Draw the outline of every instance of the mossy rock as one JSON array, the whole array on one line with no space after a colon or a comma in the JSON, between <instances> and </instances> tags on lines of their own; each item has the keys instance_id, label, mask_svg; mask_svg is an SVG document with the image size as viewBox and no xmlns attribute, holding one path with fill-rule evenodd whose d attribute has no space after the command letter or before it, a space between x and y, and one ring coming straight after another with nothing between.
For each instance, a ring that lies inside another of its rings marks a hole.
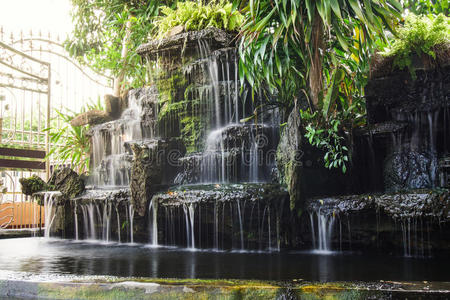
<instances>
[{"instance_id":1,"label":"mossy rock","mask_svg":"<svg viewBox=\"0 0 450 300\"><path fill-rule=\"evenodd\" d=\"M30 176L32 177L26 178L20 178L19 181L22 187L22 193L26 195L30 196L35 193L49 189L47 185L39 176L35 175Z\"/></svg>"},{"instance_id":2,"label":"mossy rock","mask_svg":"<svg viewBox=\"0 0 450 300\"><path fill-rule=\"evenodd\" d=\"M64 197L69 199L77 196L81 194L85 190L85 186L84 182L80 176L76 172L69 168L65 167L65 168L56 169L53 173L48 183L48 184L52 189L60 191Z\"/></svg>"}]
</instances>

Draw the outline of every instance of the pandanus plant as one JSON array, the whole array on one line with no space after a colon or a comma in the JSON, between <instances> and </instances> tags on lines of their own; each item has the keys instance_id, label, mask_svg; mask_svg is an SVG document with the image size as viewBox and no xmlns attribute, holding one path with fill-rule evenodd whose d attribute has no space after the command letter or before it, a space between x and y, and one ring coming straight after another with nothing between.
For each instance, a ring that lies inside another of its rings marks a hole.
<instances>
[{"instance_id":1,"label":"pandanus plant","mask_svg":"<svg viewBox=\"0 0 450 300\"><path fill-rule=\"evenodd\" d=\"M313 107L318 108L320 100L324 99L324 68L331 63L330 58L336 49L358 56L363 45L374 43L378 37L384 38L385 28L394 32L394 25L401 16L402 5L395 0L236 0L235 6L240 8L245 14L245 20L241 31L240 58L240 68L241 74L253 87L258 87L264 84L268 84L270 89L275 90L283 97L282 101L290 100L288 95L296 95L307 87L307 92ZM355 33L355 27L358 31L357 37Z\"/></svg>"},{"instance_id":2,"label":"pandanus plant","mask_svg":"<svg viewBox=\"0 0 450 300\"><path fill-rule=\"evenodd\" d=\"M351 110L358 110L362 103L354 103L355 96L362 96L363 81L360 77L362 69L366 67L370 50L377 40L385 38L385 29L394 32L396 24L401 17L402 5L394 0L235 0L235 6L245 13L245 20L241 30L240 55L240 78L250 83L254 90L265 91L269 94L276 95L278 105L291 108L296 98L304 94L309 101L310 113L305 115L310 117L312 132L307 133L307 138L314 145L325 149L326 153L324 158L326 167L340 167L345 172L345 161L348 161L347 148L342 145L342 139L335 138L346 122L335 118L346 117L352 119Z\"/></svg>"}]
</instances>

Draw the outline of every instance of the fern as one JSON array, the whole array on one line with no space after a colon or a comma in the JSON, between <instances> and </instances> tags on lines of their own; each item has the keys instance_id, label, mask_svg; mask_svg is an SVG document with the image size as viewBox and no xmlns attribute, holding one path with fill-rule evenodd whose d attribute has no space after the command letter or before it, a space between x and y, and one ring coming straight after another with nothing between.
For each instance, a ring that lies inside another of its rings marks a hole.
<instances>
[{"instance_id":1,"label":"fern","mask_svg":"<svg viewBox=\"0 0 450 300\"><path fill-rule=\"evenodd\" d=\"M394 66L402 69L408 67L414 78L415 76L412 66L412 57L415 55L420 56L427 55L436 61L436 49L443 48L448 48L450 43L450 18L443 15L444 14L425 16L417 16L412 14L406 17L404 26L398 30L398 35L393 41L391 46L386 48L381 54L386 57L393 57Z\"/></svg>"},{"instance_id":2,"label":"fern","mask_svg":"<svg viewBox=\"0 0 450 300\"><path fill-rule=\"evenodd\" d=\"M218 2L211 2L207 4L200 2L187 1L185 2L178 2L175 10L165 6L161 7L161 16L155 21L156 29L154 36L155 38L160 39L164 38L172 28L180 25L183 26L185 31L194 31L206 28L211 27L233 31L238 30L243 21L243 15L238 11L234 10L232 4L221 0Z\"/></svg>"}]
</instances>

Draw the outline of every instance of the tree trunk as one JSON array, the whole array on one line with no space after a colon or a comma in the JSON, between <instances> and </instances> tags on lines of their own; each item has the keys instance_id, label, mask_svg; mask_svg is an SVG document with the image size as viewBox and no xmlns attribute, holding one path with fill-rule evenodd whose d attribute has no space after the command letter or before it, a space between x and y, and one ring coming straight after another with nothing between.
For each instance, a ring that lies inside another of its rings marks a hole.
<instances>
[{"instance_id":1,"label":"tree trunk","mask_svg":"<svg viewBox=\"0 0 450 300\"><path fill-rule=\"evenodd\" d=\"M125 77L125 71L126 57L128 54L128 49L127 45L129 42L131 34L131 22L130 18L132 17L131 14L126 24L125 36L124 37L122 41L122 48L121 55L122 65L123 63L122 69L120 72L114 79L113 95L116 97L120 97L120 95L122 83Z\"/></svg>"},{"instance_id":2,"label":"tree trunk","mask_svg":"<svg viewBox=\"0 0 450 300\"><path fill-rule=\"evenodd\" d=\"M321 52L323 51L323 23L321 18L318 12L316 11L313 22L312 34L311 41L312 45L311 62L311 66L309 74L309 84L311 101L314 108L318 109L319 95L322 90L323 86L322 65L322 60L323 56Z\"/></svg>"}]
</instances>

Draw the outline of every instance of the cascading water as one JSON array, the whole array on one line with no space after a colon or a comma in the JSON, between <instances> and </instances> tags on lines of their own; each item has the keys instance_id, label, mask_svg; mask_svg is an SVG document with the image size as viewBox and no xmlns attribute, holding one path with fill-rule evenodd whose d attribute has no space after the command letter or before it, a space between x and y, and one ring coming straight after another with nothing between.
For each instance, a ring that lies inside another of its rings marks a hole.
<instances>
[{"instance_id":1,"label":"cascading water","mask_svg":"<svg viewBox=\"0 0 450 300\"><path fill-rule=\"evenodd\" d=\"M90 180L94 186L113 188L129 185L131 164L131 154L125 148L125 143L136 140L140 140L151 137L153 130L143 130L141 122L142 108L142 104L149 95L141 90L133 90L129 92L128 101L128 107L122 114L120 119L99 125L92 128L93 162L93 170Z\"/></svg>"},{"instance_id":2,"label":"cascading water","mask_svg":"<svg viewBox=\"0 0 450 300\"><path fill-rule=\"evenodd\" d=\"M134 208L132 204L129 204L129 208L128 213L129 211L129 215L130 225L129 223L130 231L130 243L133 244L134 242L134 212L135 214Z\"/></svg>"},{"instance_id":3,"label":"cascading water","mask_svg":"<svg viewBox=\"0 0 450 300\"><path fill-rule=\"evenodd\" d=\"M150 238L150 242L153 247L159 246L158 245L158 225L157 223L158 207L156 202L150 201L148 213L149 213L149 221L150 227L149 225Z\"/></svg>"},{"instance_id":4,"label":"cascading water","mask_svg":"<svg viewBox=\"0 0 450 300\"><path fill-rule=\"evenodd\" d=\"M254 184L247 187L236 184L237 185L221 186L217 185L211 190L204 190L210 186L203 185L181 186L179 190L157 195L151 199L153 203L158 202L159 211L164 211L165 224L160 229L160 244L185 246L190 249L199 248L207 248L217 250L223 250L244 251L251 250L270 251L277 250L280 242L280 223L284 196L283 192L273 194L274 198L260 203L261 197L271 189L259 184Z\"/></svg>"},{"instance_id":5,"label":"cascading water","mask_svg":"<svg viewBox=\"0 0 450 300\"><path fill-rule=\"evenodd\" d=\"M79 240L79 236L78 223L78 217L77 208L75 205L74 211L74 215L75 231L75 240Z\"/></svg>"},{"instance_id":6,"label":"cascading water","mask_svg":"<svg viewBox=\"0 0 450 300\"><path fill-rule=\"evenodd\" d=\"M56 216L56 213L57 207L54 207L54 203L55 197L61 194L58 192L45 192L44 195L44 222L45 226L44 235L45 238L49 238L51 233L51 229Z\"/></svg>"},{"instance_id":7,"label":"cascading water","mask_svg":"<svg viewBox=\"0 0 450 300\"><path fill-rule=\"evenodd\" d=\"M333 233L335 229L334 227L336 218L334 212L323 212L319 207L318 211L310 212L310 217L312 238L314 250L319 253L328 253L332 251L331 245L332 241Z\"/></svg>"}]
</instances>

